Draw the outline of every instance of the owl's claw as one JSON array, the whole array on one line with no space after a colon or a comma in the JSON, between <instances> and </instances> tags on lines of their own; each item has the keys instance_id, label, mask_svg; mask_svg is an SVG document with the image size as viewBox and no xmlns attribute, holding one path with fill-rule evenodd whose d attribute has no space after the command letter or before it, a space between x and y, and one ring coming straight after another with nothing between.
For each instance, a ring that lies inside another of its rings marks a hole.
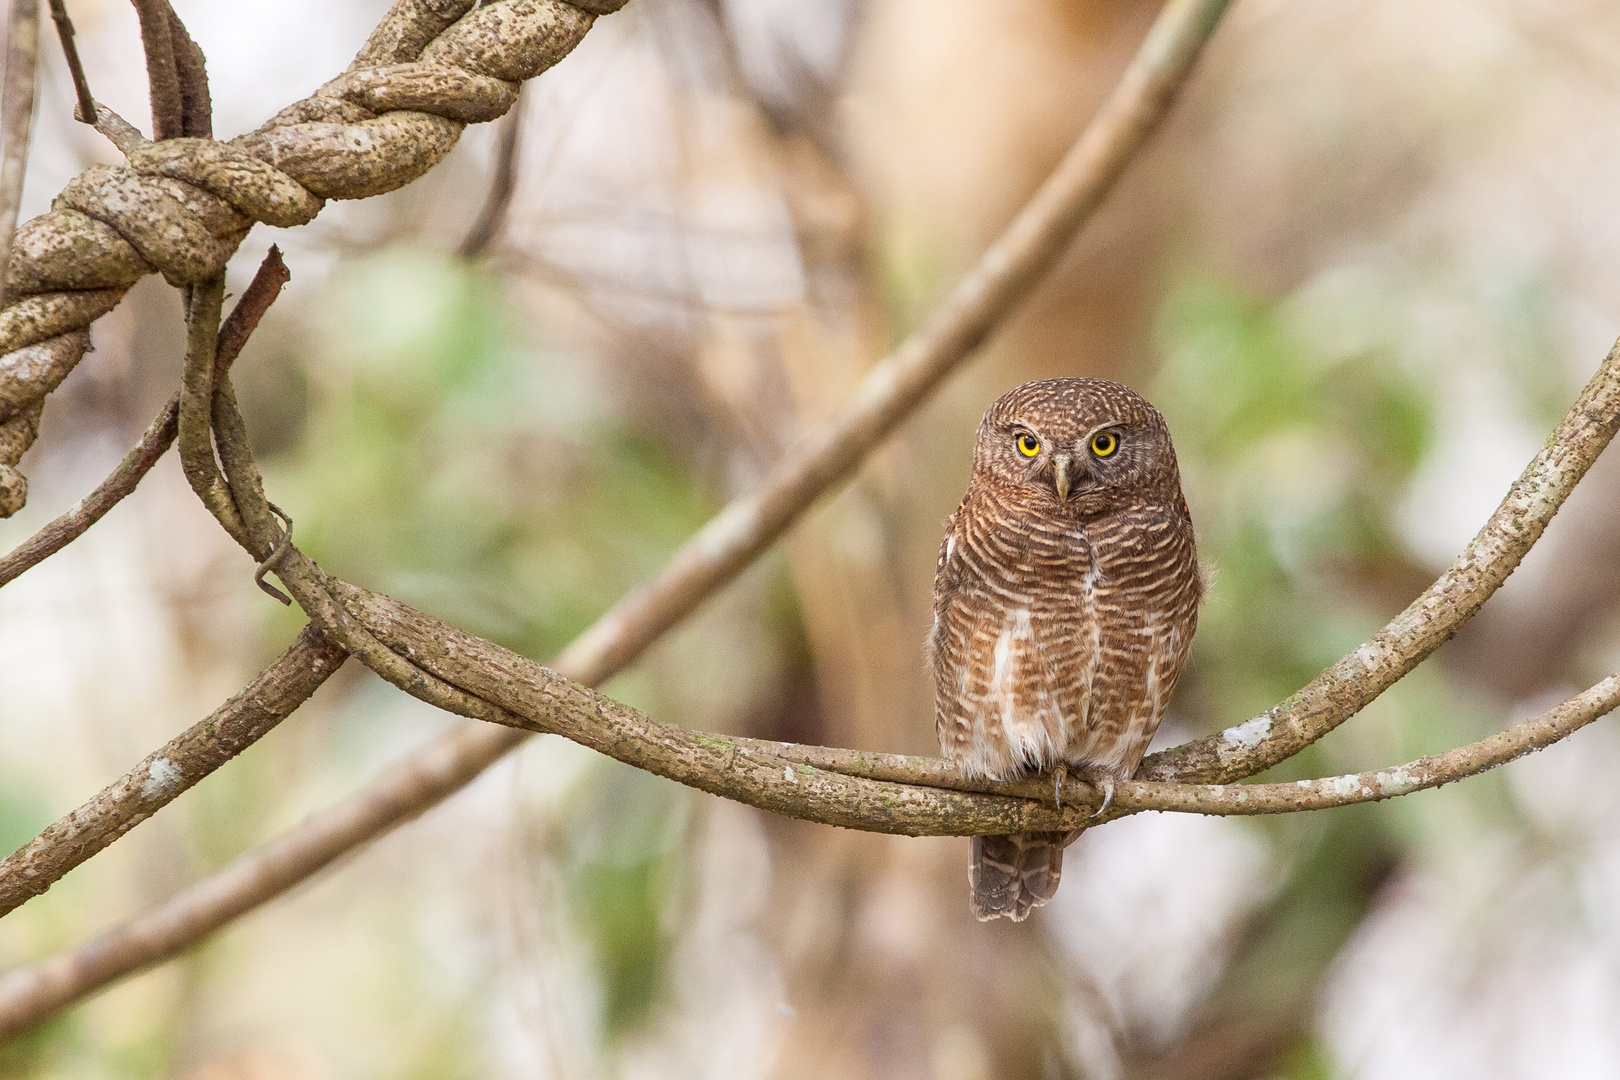
<instances>
[{"instance_id":1,"label":"owl's claw","mask_svg":"<svg viewBox=\"0 0 1620 1080\"><path fill-rule=\"evenodd\" d=\"M1104 814L1108 809L1113 799L1115 791L1115 778L1111 775L1105 773L1093 781L1095 785L1101 788L1104 796L1101 806L1090 816L1094 819Z\"/></svg>"},{"instance_id":2,"label":"owl's claw","mask_svg":"<svg viewBox=\"0 0 1620 1080\"><path fill-rule=\"evenodd\" d=\"M1066 762L1059 762L1054 767L1052 771L1055 808L1061 809L1061 788L1067 777L1068 767Z\"/></svg>"}]
</instances>

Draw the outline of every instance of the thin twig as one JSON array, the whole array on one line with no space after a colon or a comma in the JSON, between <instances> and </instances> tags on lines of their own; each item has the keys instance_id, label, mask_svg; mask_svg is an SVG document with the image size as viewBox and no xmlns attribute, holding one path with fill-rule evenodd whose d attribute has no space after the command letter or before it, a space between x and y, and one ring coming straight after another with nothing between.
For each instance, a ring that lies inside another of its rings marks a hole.
<instances>
[{"instance_id":1,"label":"thin twig","mask_svg":"<svg viewBox=\"0 0 1620 1080\"><path fill-rule=\"evenodd\" d=\"M1620 706L1620 676L1609 676L1581 694L1492 736L1443 753L1384 769L1296 782L1223 785L1134 780L1116 782L1113 804L1120 814L1153 811L1225 816L1251 816L1327 809L1383 800L1434 788L1477 775L1554 744ZM739 751L874 781L1041 799L1051 797L1051 782L1043 777L1003 783L962 778L950 760L731 738ZM1062 787L1062 803L1086 812L1100 803L1100 797L1085 781L1070 779Z\"/></svg>"},{"instance_id":2,"label":"thin twig","mask_svg":"<svg viewBox=\"0 0 1620 1080\"><path fill-rule=\"evenodd\" d=\"M76 94L75 119L90 125L95 125L97 114L96 103L91 93L79 54L76 48L74 27L65 7L64 0L50 0L51 12Z\"/></svg>"},{"instance_id":3,"label":"thin twig","mask_svg":"<svg viewBox=\"0 0 1620 1080\"><path fill-rule=\"evenodd\" d=\"M170 399L140 440L105 480L67 512L52 521L23 543L0 559L0 586L7 584L26 571L67 546L134 490L141 480L173 443L177 432L178 399L178 394Z\"/></svg>"},{"instance_id":4,"label":"thin twig","mask_svg":"<svg viewBox=\"0 0 1620 1080\"><path fill-rule=\"evenodd\" d=\"M4 89L0 93L0 123L4 130L3 143L0 147L0 306L5 303L5 282L10 263L28 159L35 94L39 31L38 0L12 0L9 25L9 47L6 60Z\"/></svg>"},{"instance_id":5,"label":"thin twig","mask_svg":"<svg viewBox=\"0 0 1620 1080\"><path fill-rule=\"evenodd\" d=\"M165 406L137 444L101 484L66 513L49 523L33 536L0 559L0 587L72 542L132 491L176 439L179 397L176 393ZM214 382L224 379L247 340L290 277L278 249L274 245L220 330L214 357Z\"/></svg>"},{"instance_id":6,"label":"thin twig","mask_svg":"<svg viewBox=\"0 0 1620 1080\"><path fill-rule=\"evenodd\" d=\"M126 156L143 147L149 145L149 141L137 128L104 104L97 104L95 128Z\"/></svg>"},{"instance_id":7,"label":"thin twig","mask_svg":"<svg viewBox=\"0 0 1620 1080\"><path fill-rule=\"evenodd\" d=\"M180 86L173 35L173 13L167 0L131 0L137 12L148 74L154 142L182 136L185 132L185 111Z\"/></svg>"},{"instance_id":8,"label":"thin twig","mask_svg":"<svg viewBox=\"0 0 1620 1080\"><path fill-rule=\"evenodd\" d=\"M164 745L84 805L56 822L25 846L0 862L0 916L8 913L32 897L41 894L70 870L86 861L268 733L313 694L345 661L344 651L328 643L319 629L309 624L278 659L245 688L207 717Z\"/></svg>"},{"instance_id":9,"label":"thin twig","mask_svg":"<svg viewBox=\"0 0 1620 1080\"><path fill-rule=\"evenodd\" d=\"M226 378L230 369L248 340L290 279L290 273L277 246L272 244L247 288L243 292L220 328L215 354L214 379L216 383Z\"/></svg>"},{"instance_id":10,"label":"thin twig","mask_svg":"<svg viewBox=\"0 0 1620 1080\"><path fill-rule=\"evenodd\" d=\"M521 150L526 96L521 89L515 104L501 122L495 167L490 190L476 222L459 247L460 257L471 259L481 255L504 227L516 186L517 168Z\"/></svg>"}]
</instances>

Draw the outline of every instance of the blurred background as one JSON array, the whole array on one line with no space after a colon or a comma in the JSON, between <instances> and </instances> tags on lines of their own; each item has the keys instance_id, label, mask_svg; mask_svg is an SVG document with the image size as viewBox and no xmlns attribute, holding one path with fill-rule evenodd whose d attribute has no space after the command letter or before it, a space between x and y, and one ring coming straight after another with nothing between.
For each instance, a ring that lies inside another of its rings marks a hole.
<instances>
[{"instance_id":1,"label":"blurred background","mask_svg":"<svg viewBox=\"0 0 1620 1080\"><path fill-rule=\"evenodd\" d=\"M536 739L453 800L164 968L123 984L0 1052L0 1077L222 1080L505 1077L1060 1078L1609 1078L1620 1072L1620 733L1608 718L1553 749L1467 783L1374 806L1255 821L1144 814L1089 833L1071 849L1058 898L1024 925L974 923L967 910L965 840L879 837L790 822L686 790L553 739ZM934 753L931 695L921 660L940 523L962 493L978 414L1011 385L1052 374L1117 377L1145 392L1169 419L1213 588L1161 746L1239 722L1278 701L1369 635L1429 583L1478 529L1620 330L1620 10L1599 0L1237 0L1169 123L1034 298L841 492L608 691L666 720L717 731L888 751ZM1083 126L1156 13L1148 0L634 0L423 181L390 197L328 207L311 227L253 232L232 267L238 292L271 242L282 245L294 279L234 371L272 495L296 520L299 543L328 568L544 661L836 406L1002 228ZM300 621L253 588L250 565L191 495L172 456L83 540L0 592L0 844L9 852L235 691L285 646ZM1389 765L1477 738L1592 683L1620 665L1620 461L1610 451L1509 584L1441 655L1272 779ZM454 723L351 665L259 746L0 925L0 967L39 959L159 900L346 793ZM0 525L7 550L100 481L176 386L183 341L175 292L150 278L95 328L96 349L47 406L27 511ZM385 7L379 0L175 1L209 60L219 134L244 132L343 69ZM48 26L25 218L111 147L71 118L71 90ZM144 72L132 8L118 0L69 0L96 96L146 127Z\"/></svg>"}]
</instances>

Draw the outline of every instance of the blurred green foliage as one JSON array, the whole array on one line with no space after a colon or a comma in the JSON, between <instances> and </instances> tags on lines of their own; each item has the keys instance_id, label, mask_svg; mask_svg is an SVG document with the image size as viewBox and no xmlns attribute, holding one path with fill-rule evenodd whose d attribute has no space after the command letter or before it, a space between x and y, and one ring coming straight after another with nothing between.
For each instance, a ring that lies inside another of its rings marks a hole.
<instances>
[{"instance_id":1,"label":"blurred green foliage","mask_svg":"<svg viewBox=\"0 0 1620 1080\"><path fill-rule=\"evenodd\" d=\"M556 652L631 587L650 576L711 511L680 464L615 417L607 389L593 381L582 360L535 344L532 320L514 308L500 281L480 268L442 255L394 251L344 268L327 297L323 332L310 359L309 410L302 442L269 465L270 485L294 516L299 543L333 572L370 585L541 660ZM601 1036L610 1043L644 1023L662 992L672 939L669 911L685 818L685 794L656 778L605 761L574 782L541 871L557 881L562 915L588 946L601 991Z\"/></svg>"},{"instance_id":2,"label":"blurred green foliage","mask_svg":"<svg viewBox=\"0 0 1620 1080\"><path fill-rule=\"evenodd\" d=\"M689 793L655 777L616 763L602 762L575 786L565 813L554 823L552 851L565 916L592 950L602 990L600 1032L610 1044L645 1024L665 988L667 966L673 946L690 797Z\"/></svg>"},{"instance_id":3,"label":"blurred green foliage","mask_svg":"<svg viewBox=\"0 0 1620 1080\"><path fill-rule=\"evenodd\" d=\"M306 437L294 452L270 462L271 485L295 519L299 543L332 571L398 596L529 655L546 657L579 632L622 592L651 574L708 513L689 477L656 446L615 419L578 361L526 343L499 280L454 259L423 253L392 252L348 267L332 287L321 345L311 362L311 398Z\"/></svg>"},{"instance_id":4,"label":"blurred green foliage","mask_svg":"<svg viewBox=\"0 0 1620 1080\"><path fill-rule=\"evenodd\" d=\"M1411 478L1435 443L1435 388L1406 364L1396 341L1364 336L1347 348L1317 325L1334 317L1299 299L1281 302L1254 298L1228 282L1206 278L1187 281L1168 295L1156 327L1163 362L1150 395L1166 416L1176 443L1204 561L1214 570L1188 671L1173 708L1204 731L1239 722L1281 701L1374 633L1420 586L1419 572L1408 572L1395 516ZM1286 873L1262 918L1251 928L1212 1005L1217 1014L1267 1017L1302 1034L1277 1073L1295 1080L1319 1080L1333 1074L1307 1033L1315 988L1410 838L1411 819L1425 808L1385 804L1254 821L1270 838ZM1453 744L1470 711L1440 671L1426 667L1391 689L1348 728L1277 768L1278 776L1320 775L1394 762Z\"/></svg>"},{"instance_id":5,"label":"blurred green foliage","mask_svg":"<svg viewBox=\"0 0 1620 1080\"><path fill-rule=\"evenodd\" d=\"M1211 729L1254 715L1290 694L1367 637L1391 614L1359 601L1351 577L1380 575L1403 558L1392 515L1408 480L1434 441L1431 390L1405 369L1393 351L1372 348L1341 354L1324 353L1300 327L1298 316L1283 305L1250 298L1229 284L1203 278L1174 289L1162 309L1158 330L1163 363L1150 395L1166 417L1176 442L1204 561L1213 571L1213 586L1203 609L1180 709Z\"/></svg>"}]
</instances>

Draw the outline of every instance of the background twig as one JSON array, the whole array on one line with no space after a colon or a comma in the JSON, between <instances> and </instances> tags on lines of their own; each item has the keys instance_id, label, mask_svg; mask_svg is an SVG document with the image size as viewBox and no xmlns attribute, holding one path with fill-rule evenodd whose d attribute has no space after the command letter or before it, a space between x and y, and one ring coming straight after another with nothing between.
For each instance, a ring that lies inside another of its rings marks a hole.
<instances>
[{"instance_id":1,"label":"background twig","mask_svg":"<svg viewBox=\"0 0 1620 1080\"><path fill-rule=\"evenodd\" d=\"M64 0L50 0L51 11L76 95L75 118L86 124L93 125L97 122L97 107L89 87L82 63L76 48L74 27L66 10Z\"/></svg>"},{"instance_id":2,"label":"background twig","mask_svg":"<svg viewBox=\"0 0 1620 1080\"><path fill-rule=\"evenodd\" d=\"M138 442L105 480L64 514L53 520L16 548L0 558L0 587L5 585L72 542L134 490L147 473L173 443L177 429L178 395L169 400Z\"/></svg>"},{"instance_id":3,"label":"background twig","mask_svg":"<svg viewBox=\"0 0 1620 1080\"><path fill-rule=\"evenodd\" d=\"M504 226L516 187L518 164L521 154L525 96L520 92L516 102L500 123L495 166L488 195L478 218L458 249L458 253L464 258L474 258L484 253Z\"/></svg>"},{"instance_id":4,"label":"background twig","mask_svg":"<svg viewBox=\"0 0 1620 1080\"><path fill-rule=\"evenodd\" d=\"M305 628L277 661L217 710L151 754L84 805L43 831L34 841L0 861L0 917L48 889L55 881L105 848L270 731L297 708L339 668L347 655L312 625Z\"/></svg>"}]
</instances>

